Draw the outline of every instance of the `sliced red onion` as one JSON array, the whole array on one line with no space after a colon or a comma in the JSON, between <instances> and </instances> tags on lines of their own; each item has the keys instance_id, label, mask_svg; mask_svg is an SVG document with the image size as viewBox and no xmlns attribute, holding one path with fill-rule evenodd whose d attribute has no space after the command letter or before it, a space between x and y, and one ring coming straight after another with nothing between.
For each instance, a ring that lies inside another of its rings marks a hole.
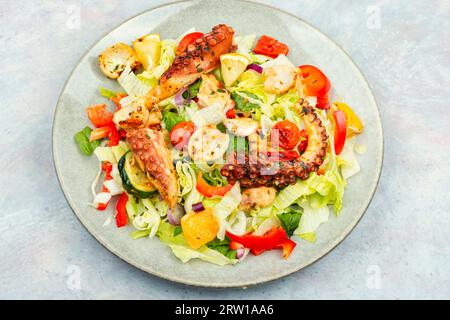
<instances>
[{"instance_id":1,"label":"sliced red onion","mask_svg":"<svg viewBox=\"0 0 450 320\"><path fill-rule=\"evenodd\" d=\"M263 71L263 67L259 66L261 65L255 64L251 63L253 64L248 65L247 68L248 69L254 70L255 71L261 74Z\"/></svg>"},{"instance_id":2,"label":"sliced red onion","mask_svg":"<svg viewBox=\"0 0 450 320\"><path fill-rule=\"evenodd\" d=\"M195 212L199 212L205 210L205 209L202 202L199 202L192 205L192 210Z\"/></svg>"},{"instance_id":3,"label":"sliced red onion","mask_svg":"<svg viewBox=\"0 0 450 320\"><path fill-rule=\"evenodd\" d=\"M178 91L174 97L174 102L178 107L182 107L185 103L189 103L191 99L189 96L186 100L183 96L183 94L187 91L187 87L184 88Z\"/></svg>"},{"instance_id":4,"label":"sliced red onion","mask_svg":"<svg viewBox=\"0 0 450 320\"><path fill-rule=\"evenodd\" d=\"M159 201L162 201L163 199L161 195L162 194L158 194L158 197Z\"/></svg>"},{"instance_id":5,"label":"sliced red onion","mask_svg":"<svg viewBox=\"0 0 450 320\"><path fill-rule=\"evenodd\" d=\"M174 208L169 208L167 214L168 219L169 223L173 225L177 225L177 226L181 224L181 219L184 215L185 213L184 209L181 205L177 204Z\"/></svg>"},{"instance_id":6,"label":"sliced red onion","mask_svg":"<svg viewBox=\"0 0 450 320\"><path fill-rule=\"evenodd\" d=\"M245 252L245 248L240 248L236 249L236 257L237 259L241 259L244 256Z\"/></svg>"}]
</instances>

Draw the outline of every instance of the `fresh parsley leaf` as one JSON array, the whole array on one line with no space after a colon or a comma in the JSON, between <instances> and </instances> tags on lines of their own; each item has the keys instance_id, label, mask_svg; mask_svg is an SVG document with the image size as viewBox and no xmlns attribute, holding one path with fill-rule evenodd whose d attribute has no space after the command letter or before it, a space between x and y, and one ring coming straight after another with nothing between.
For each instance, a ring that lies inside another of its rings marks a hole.
<instances>
[{"instance_id":1,"label":"fresh parsley leaf","mask_svg":"<svg viewBox=\"0 0 450 320\"><path fill-rule=\"evenodd\" d=\"M86 155L91 155L95 149L97 147L101 144L100 140L97 140L90 142L89 138L92 131L91 127L86 127L74 135L74 138L81 151Z\"/></svg>"},{"instance_id":2,"label":"fresh parsley leaf","mask_svg":"<svg viewBox=\"0 0 450 320\"><path fill-rule=\"evenodd\" d=\"M299 224L302 213L301 207L297 207L289 206L288 211L277 215L281 222L281 225L286 232L286 234L290 237L292 236L294 232L297 228Z\"/></svg>"},{"instance_id":3,"label":"fresh parsley leaf","mask_svg":"<svg viewBox=\"0 0 450 320\"><path fill-rule=\"evenodd\" d=\"M163 119L162 119L165 125L167 130L170 131L174 126L180 122L185 121L185 117L181 114L167 110L163 112Z\"/></svg>"},{"instance_id":4,"label":"fresh parsley leaf","mask_svg":"<svg viewBox=\"0 0 450 320\"><path fill-rule=\"evenodd\" d=\"M209 243L207 245L208 248L215 250L219 252L230 259L235 259L236 257L236 250L233 250L229 248L230 239L226 236L223 240L215 239Z\"/></svg>"}]
</instances>

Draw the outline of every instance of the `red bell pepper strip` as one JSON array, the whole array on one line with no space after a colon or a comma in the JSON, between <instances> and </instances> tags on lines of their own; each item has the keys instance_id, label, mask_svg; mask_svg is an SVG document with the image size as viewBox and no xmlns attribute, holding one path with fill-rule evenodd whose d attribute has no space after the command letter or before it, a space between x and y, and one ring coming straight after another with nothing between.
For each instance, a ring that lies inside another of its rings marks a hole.
<instances>
[{"instance_id":1,"label":"red bell pepper strip","mask_svg":"<svg viewBox=\"0 0 450 320\"><path fill-rule=\"evenodd\" d=\"M127 217L126 204L128 200L128 196L126 192L122 193L116 205L116 226L119 228L124 226L127 225Z\"/></svg>"},{"instance_id":2,"label":"red bell pepper strip","mask_svg":"<svg viewBox=\"0 0 450 320\"><path fill-rule=\"evenodd\" d=\"M230 191L233 186L234 185L230 184L223 186L213 186L209 185L203 178L200 170L197 177L197 182L196 187L197 191L201 193L203 195L209 198L215 196L223 196L229 191Z\"/></svg>"},{"instance_id":3,"label":"red bell pepper strip","mask_svg":"<svg viewBox=\"0 0 450 320\"><path fill-rule=\"evenodd\" d=\"M111 163L110 163L106 161L102 163L102 170L105 171L105 175L104 180L105 181L112 179L111 173L113 168ZM96 207L97 210L102 211L106 209L109 203L109 201L105 203L98 203ZM108 192L109 194L109 191L103 183L102 188L102 192Z\"/></svg>"},{"instance_id":4,"label":"red bell pepper strip","mask_svg":"<svg viewBox=\"0 0 450 320\"><path fill-rule=\"evenodd\" d=\"M109 124L109 125L94 129L91 133L90 137L90 141L99 140L99 139L108 138L109 140L108 146L110 147L118 145L118 144L120 140L120 136L118 131L114 123Z\"/></svg>"},{"instance_id":5,"label":"red bell pepper strip","mask_svg":"<svg viewBox=\"0 0 450 320\"><path fill-rule=\"evenodd\" d=\"M340 110L335 110L337 111L333 111L334 127L334 142L335 154L338 155L341 153L344 147L346 139L346 117L344 112Z\"/></svg>"},{"instance_id":6,"label":"red bell pepper strip","mask_svg":"<svg viewBox=\"0 0 450 320\"><path fill-rule=\"evenodd\" d=\"M289 257L289 256L295 247L296 243L289 239L285 231L282 227L273 227L269 232L262 236L255 235L249 234L241 236L236 235L231 233L227 231L227 236L231 239L230 248L232 243L238 243L251 250L254 255L258 255L265 251L280 248L283 250L283 257L285 258ZM236 246L233 244L234 248Z\"/></svg>"}]
</instances>

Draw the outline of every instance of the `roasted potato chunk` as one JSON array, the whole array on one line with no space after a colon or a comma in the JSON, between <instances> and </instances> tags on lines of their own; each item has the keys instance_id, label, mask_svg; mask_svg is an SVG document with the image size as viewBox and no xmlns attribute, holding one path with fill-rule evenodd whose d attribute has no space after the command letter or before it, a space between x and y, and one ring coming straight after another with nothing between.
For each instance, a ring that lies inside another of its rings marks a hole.
<instances>
[{"instance_id":1,"label":"roasted potato chunk","mask_svg":"<svg viewBox=\"0 0 450 320\"><path fill-rule=\"evenodd\" d=\"M136 53L133 48L123 43L118 43L110 47L105 50L100 54L98 59L100 68L104 74L108 77L112 79L117 79L128 64L130 64L131 69L135 69L141 65L138 59Z\"/></svg>"},{"instance_id":2,"label":"roasted potato chunk","mask_svg":"<svg viewBox=\"0 0 450 320\"><path fill-rule=\"evenodd\" d=\"M276 197L276 189L272 187L257 187L255 188L250 188L246 190L242 193L242 199L239 208L244 211L250 211L268 206L273 203Z\"/></svg>"},{"instance_id":3,"label":"roasted potato chunk","mask_svg":"<svg viewBox=\"0 0 450 320\"><path fill-rule=\"evenodd\" d=\"M184 237L191 248L196 249L201 247L210 241L214 240L219 230L219 225L217 220L214 214L214 209L208 208L198 213L194 212L185 215L181 220L181 224L183 232Z\"/></svg>"}]
</instances>

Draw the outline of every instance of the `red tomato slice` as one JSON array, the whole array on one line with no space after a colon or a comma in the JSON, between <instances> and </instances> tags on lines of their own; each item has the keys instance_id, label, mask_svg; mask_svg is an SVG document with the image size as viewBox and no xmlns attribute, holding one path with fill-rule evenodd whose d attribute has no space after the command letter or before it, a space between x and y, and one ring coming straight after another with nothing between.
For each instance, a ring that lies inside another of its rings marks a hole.
<instances>
[{"instance_id":1,"label":"red tomato slice","mask_svg":"<svg viewBox=\"0 0 450 320\"><path fill-rule=\"evenodd\" d=\"M318 97L317 96L317 101L316 108L323 109L329 109L330 107L328 95L327 93L326 95Z\"/></svg>"},{"instance_id":2,"label":"red tomato slice","mask_svg":"<svg viewBox=\"0 0 450 320\"><path fill-rule=\"evenodd\" d=\"M104 104L100 104L96 105L93 105L86 109L86 112L89 119L92 123L94 125L97 127L102 127L112 123L113 115L113 113L107 110L106 109L106 105Z\"/></svg>"},{"instance_id":3,"label":"red tomato slice","mask_svg":"<svg viewBox=\"0 0 450 320\"><path fill-rule=\"evenodd\" d=\"M329 80L322 71L315 67L311 65L303 65L299 67L303 78L302 83L305 96L315 96L319 98L325 96L329 92L331 85Z\"/></svg>"},{"instance_id":4,"label":"red tomato slice","mask_svg":"<svg viewBox=\"0 0 450 320\"><path fill-rule=\"evenodd\" d=\"M285 149L292 149L296 146L299 141L300 137L300 131L296 125L288 120L284 120L276 123L273 127L271 131L271 135L278 135L279 143L280 146Z\"/></svg>"},{"instance_id":5,"label":"red tomato slice","mask_svg":"<svg viewBox=\"0 0 450 320\"><path fill-rule=\"evenodd\" d=\"M341 153L345 144L346 138L346 117L344 112L340 110L335 110L337 111L333 111L334 127L334 142L335 154L338 155Z\"/></svg>"},{"instance_id":6,"label":"red tomato slice","mask_svg":"<svg viewBox=\"0 0 450 320\"><path fill-rule=\"evenodd\" d=\"M263 35L258 41L254 49L253 50L254 53L268 56L274 58L281 54L287 55L289 51L288 47L286 44L282 43L275 39L265 35Z\"/></svg>"},{"instance_id":7,"label":"red tomato slice","mask_svg":"<svg viewBox=\"0 0 450 320\"><path fill-rule=\"evenodd\" d=\"M195 130L195 126L192 122L182 121L184 122L180 122L174 126L170 132L170 138L171 142L175 149L180 150L184 148L188 143L190 138Z\"/></svg>"},{"instance_id":8,"label":"red tomato slice","mask_svg":"<svg viewBox=\"0 0 450 320\"><path fill-rule=\"evenodd\" d=\"M177 49L176 50L176 55L178 55L185 51L189 45L190 44L194 42L197 39L203 36L204 34L200 32L195 32L185 35L178 45Z\"/></svg>"}]
</instances>

